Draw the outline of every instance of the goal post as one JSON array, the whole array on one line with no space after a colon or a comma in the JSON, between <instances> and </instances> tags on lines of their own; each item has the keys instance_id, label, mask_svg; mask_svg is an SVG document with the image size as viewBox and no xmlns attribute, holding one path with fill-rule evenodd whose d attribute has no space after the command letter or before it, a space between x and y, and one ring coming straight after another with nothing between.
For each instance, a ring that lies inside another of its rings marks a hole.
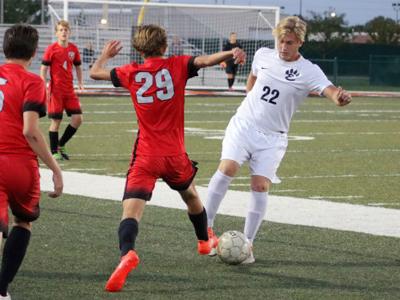
<instances>
[{"instance_id":1,"label":"goal post","mask_svg":"<svg viewBox=\"0 0 400 300\"><path fill-rule=\"evenodd\" d=\"M77 44L80 50L89 42L93 44L95 52L98 56L106 40L115 39L122 41L123 48L120 54L111 61L110 67L126 64L139 57L132 48L131 37L138 24L158 24L167 30L168 42L167 56L176 54L197 55L210 54L222 50L224 44L228 39L231 32L237 32L238 41L243 47L249 58L244 66L239 67L235 87L244 87L247 76L250 70L253 56L257 49L264 46L275 48L275 40L272 34L272 30L280 20L280 8L272 6L240 6L218 5L200 5L161 3L149 1L143 1L69 0L49 0L48 4L52 22L56 22L61 16L69 21L72 29L71 41ZM188 87L217 88L227 88L225 71L218 66L200 70L199 76L188 80ZM86 82L93 84L97 83L89 79L88 72L84 72Z\"/></svg>"}]
</instances>

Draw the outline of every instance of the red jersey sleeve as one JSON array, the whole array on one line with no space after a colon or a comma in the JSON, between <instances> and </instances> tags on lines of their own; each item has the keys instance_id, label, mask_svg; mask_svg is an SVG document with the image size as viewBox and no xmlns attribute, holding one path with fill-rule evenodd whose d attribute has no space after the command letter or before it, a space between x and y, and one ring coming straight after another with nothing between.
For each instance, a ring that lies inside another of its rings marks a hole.
<instances>
[{"instance_id":1,"label":"red jersey sleeve","mask_svg":"<svg viewBox=\"0 0 400 300\"><path fill-rule=\"evenodd\" d=\"M38 77L33 80L28 80L24 88L23 111L34 111L38 113L40 118L46 115L46 94L45 87L44 83L42 79Z\"/></svg>"},{"instance_id":2,"label":"red jersey sleeve","mask_svg":"<svg viewBox=\"0 0 400 300\"><path fill-rule=\"evenodd\" d=\"M77 47L75 45L74 50L75 54L73 63L76 67L77 66L81 65L81 59L79 51Z\"/></svg>"},{"instance_id":3,"label":"red jersey sleeve","mask_svg":"<svg viewBox=\"0 0 400 300\"><path fill-rule=\"evenodd\" d=\"M193 77L198 76L198 72L199 68L194 65L194 61L195 57L191 56L187 58L189 59L187 61L186 59L188 74L188 79L192 78Z\"/></svg>"},{"instance_id":4,"label":"red jersey sleeve","mask_svg":"<svg viewBox=\"0 0 400 300\"><path fill-rule=\"evenodd\" d=\"M42 64L46 66L50 66L51 64L51 59L52 53L51 49L53 49L49 46L50 47L47 47L44 53L42 60Z\"/></svg>"},{"instance_id":5,"label":"red jersey sleeve","mask_svg":"<svg viewBox=\"0 0 400 300\"><path fill-rule=\"evenodd\" d=\"M111 70L111 80L114 86L117 87L123 87L128 89L129 87L129 81L130 75L132 71L132 66L133 65L130 64L118 67L117 67Z\"/></svg>"}]
</instances>

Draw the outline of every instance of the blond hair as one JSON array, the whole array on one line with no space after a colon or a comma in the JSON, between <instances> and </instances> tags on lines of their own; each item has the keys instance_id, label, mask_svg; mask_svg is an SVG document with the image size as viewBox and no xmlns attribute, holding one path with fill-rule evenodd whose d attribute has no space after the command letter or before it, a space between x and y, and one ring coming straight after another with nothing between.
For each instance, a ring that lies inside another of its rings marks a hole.
<instances>
[{"instance_id":1,"label":"blond hair","mask_svg":"<svg viewBox=\"0 0 400 300\"><path fill-rule=\"evenodd\" d=\"M57 31L59 26L65 27L66 28L70 31L71 31L70 26L68 21L64 20L61 20L57 22L55 26L55 31Z\"/></svg>"},{"instance_id":2,"label":"blond hair","mask_svg":"<svg viewBox=\"0 0 400 300\"><path fill-rule=\"evenodd\" d=\"M143 53L144 57L148 57L163 56L164 52L167 47L167 35L165 30L161 27L157 25L144 25L139 27L135 33L133 40L133 45L135 49L139 52Z\"/></svg>"},{"instance_id":3,"label":"blond hair","mask_svg":"<svg viewBox=\"0 0 400 300\"><path fill-rule=\"evenodd\" d=\"M294 33L298 39L302 42L304 42L307 28L307 25L305 21L296 16L290 16L283 19L278 23L277 27L273 30L273 34L276 38L280 39L284 36L290 33Z\"/></svg>"}]
</instances>

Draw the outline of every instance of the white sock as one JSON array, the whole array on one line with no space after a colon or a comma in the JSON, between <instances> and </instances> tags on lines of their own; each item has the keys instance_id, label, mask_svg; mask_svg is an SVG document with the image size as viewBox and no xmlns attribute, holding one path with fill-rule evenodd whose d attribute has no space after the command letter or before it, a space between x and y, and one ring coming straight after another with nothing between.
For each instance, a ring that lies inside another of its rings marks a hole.
<instances>
[{"instance_id":1,"label":"white sock","mask_svg":"<svg viewBox=\"0 0 400 300\"><path fill-rule=\"evenodd\" d=\"M248 240L252 243L256 235L265 215L267 206L267 200L268 192L259 192L251 191L251 197L248 209L247 217L246 217L244 229L244 233Z\"/></svg>"},{"instance_id":2,"label":"white sock","mask_svg":"<svg viewBox=\"0 0 400 300\"><path fill-rule=\"evenodd\" d=\"M210 180L208 187L208 191L207 200L205 207L207 213L208 227L213 227L214 223L214 220L221 202L224 197L233 178L224 174L219 170L217 170Z\"/></svg>"}]
</instances>

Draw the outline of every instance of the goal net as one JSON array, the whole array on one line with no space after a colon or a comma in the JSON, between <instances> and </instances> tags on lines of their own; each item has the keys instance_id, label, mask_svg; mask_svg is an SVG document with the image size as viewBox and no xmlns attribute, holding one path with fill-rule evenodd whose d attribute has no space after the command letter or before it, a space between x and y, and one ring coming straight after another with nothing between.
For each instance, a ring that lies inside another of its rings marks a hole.
<instances>
[{"instance_id":1,"label":"goal net","mask_svg":"<svg viewBox=\"0 0 400 300\"><path fill-rule=\"evenodd\" d=\"M67 19L70 23L72 31L71 41L77 44L82 55L84 48L91 44L93 48L95 57L100 53L105 42L111 39L116 39L122 42L123 48L119 55L112 59L108 67L112 67L127 64L134 60L140 62L140 55L132 48L131 39L137 26L147 24L157 24L166 29L168 36L168 47L166 55L183 54L196 56L221 51L231 32L236 32L238 40L249 57L245 65L239 67L235 87L244 87L247 76L250 70L253 56L258 48L266 46L272 48L276 47L272 31L279 20L280 7L233 6L221 5L198 5L159 3L147 1L133 1L55 0L48 0L52 26L60 19ZM227 84L225 71L219 66L200 70L198 77L193 78L188 81L188 87L209 89L216 88L226 89ZM100 84L90 80L88 73L91 57L83 56L85 82L89 84Z\"/></svg>"}]
</instances>

